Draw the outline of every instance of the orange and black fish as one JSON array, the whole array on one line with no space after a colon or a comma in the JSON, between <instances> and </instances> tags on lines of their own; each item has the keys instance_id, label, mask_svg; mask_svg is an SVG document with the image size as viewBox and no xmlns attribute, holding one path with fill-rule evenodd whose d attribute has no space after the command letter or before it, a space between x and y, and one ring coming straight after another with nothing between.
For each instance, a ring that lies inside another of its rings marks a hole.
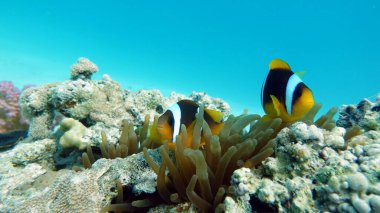
<instances>
[{"instance_id":1,"label":"orange and black fish","mask_svg":"<svg viewBox=\"0 0 380 213\"><path fill-rule=\"evenodd\" d=\"M196 119L195 115L199 110L199 105L193 101L189 100L181 100L168 108L165 113L160 116L156 125L152 125L150 132L150 137L155 143L162 144L167 140L170 148L174 148L175 140L176 136L180 134L180 128L183 123L186 127L188 135L187 147L189 147L191 144L192 135ZM215 110L208 109L204 109L204 119L208 124L213 134L218 134L224 125L223 120L224 116L222 112ZM201 138L201 146L202 144L202 140Z\"/></svg>"},{"instance_id":2,"label":"orange and black fish","mask_svg":"<svg viewBox=\"0 0 380 213\"><path fill-rule=\"evenodd\" d=\"M263 118L281 118L283 122L289 122L297 120L303 117L314 105L314 100L312 92L306 85L291 69L287 63L279 59L275 59L271 61L269 68L271 68L262 87L261 99L264 110L267 115Z\"/></svg>"}]
</instances>

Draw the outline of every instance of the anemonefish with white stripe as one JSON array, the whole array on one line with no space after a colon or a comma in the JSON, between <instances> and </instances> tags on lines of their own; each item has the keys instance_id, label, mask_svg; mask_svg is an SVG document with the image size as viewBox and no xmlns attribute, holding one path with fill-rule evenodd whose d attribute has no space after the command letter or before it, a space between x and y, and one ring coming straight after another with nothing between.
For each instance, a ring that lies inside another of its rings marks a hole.
<instances>
[{"instance_id":1,"label":"anemonefish with white stripe","mask_svg":"<svg viewBox=\"0 0 380 213\"><path fill-rule=\"evenodd\" d=\"M174 148L176 136L180 134L180 128L183 123L186 127L188 138L186 147L190 147L191 143L192 135L196 119L195 115L199 110L199 105L193 101L189 100L181 100L169 107L158 119L157 124L152 124L150 131L150 137L152 141L159 144L163 144L167 139L169 148ZM209 126L213 134L218 134L224 125L223 120L224 116L222 112L204 108L204 119ZM203 142L201 138L201 146Z\"/></svg>"},{"instance_id":2,"label":"anemonefish with white stripe","mask_svg":"<svg viewBox=\"0 0 380 213\"><path fill-rule=\"evenodd\" d=\"M298 76L291 69L287 63L279 59L273 59L269 66L270 70L262 87L262 91L261 95L262 105L266 114L263 119L277 118L281 118L283 122L289 122L297 120L303 117L314 105L314 100L312 92Z\"/></svg>"}]
</instances>

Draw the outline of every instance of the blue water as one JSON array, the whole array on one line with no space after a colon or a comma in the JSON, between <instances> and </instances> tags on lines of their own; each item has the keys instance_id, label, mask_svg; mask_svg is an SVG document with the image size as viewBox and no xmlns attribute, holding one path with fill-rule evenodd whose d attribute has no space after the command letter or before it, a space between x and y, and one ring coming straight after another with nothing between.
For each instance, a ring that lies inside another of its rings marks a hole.
<instances>
[{"instance_id":1,"label":"blue water","mask_svg":"<svg viewBox=\"0 0 380 213\"><path fill-rule=\"evenodd\" d=\"M252 112L262 113L260 102L260 92L261 86L268 72L268 63L274 58L280 58L288 62L295 71L307 71L302 80L313 90L316 101L323 103L325 111L332 106L354 103L380 92L379 82L380 60L380 9L379 1L347 1L277 1L272 0L262 1L158 1L78 1L68 0L64 1L42 0L37 1L15 0L2 0L0 8L0 80L11 80L20 87L25 84L41 84L69 79L70 67L78 57L84 56L95 62L101 70L93 78L100 79L103 74L108 74L125 88L134 89L159 89L168 95L172 90L189 95L192 91L203 91L214 97L219 97L229 102L234 113L239 113L246 107Z\"/></svg>"}]
</instances>

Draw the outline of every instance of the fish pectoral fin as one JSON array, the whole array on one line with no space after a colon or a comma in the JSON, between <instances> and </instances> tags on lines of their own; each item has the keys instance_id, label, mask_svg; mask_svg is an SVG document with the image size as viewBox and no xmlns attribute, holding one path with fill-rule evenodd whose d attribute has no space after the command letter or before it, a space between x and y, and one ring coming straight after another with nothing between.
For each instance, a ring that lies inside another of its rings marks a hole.
<instances>
[{"instance_id":1,"label":"fish pectoral fin","mask_svg":"<svg viewBox=\"0 0 380 213\"><path fill-rule=\"evenodd\" d=\"M224 115L222 112L215 110L208 109L204 109L205 113L206 113L217 123L218 123L222 122Z\"/></svg>"},{"instance_id":2,"label":"fish pectoral fin","mask_svg":"<svg viewBox=\"0 0 380 213\"><path fill-rule=\"evenodd\" d=\"M276 116L280 116L280 103L278 99L273 95L270 95L271 98L273 103L274 108L276 112Z\"/></svg>"}]
</instances>

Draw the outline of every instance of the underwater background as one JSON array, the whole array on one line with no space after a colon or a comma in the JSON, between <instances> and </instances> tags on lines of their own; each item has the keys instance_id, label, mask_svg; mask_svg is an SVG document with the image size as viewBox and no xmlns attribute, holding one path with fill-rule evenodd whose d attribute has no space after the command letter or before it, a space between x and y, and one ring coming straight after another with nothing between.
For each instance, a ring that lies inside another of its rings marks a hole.
<instances>
[{"instance_id":1,"label":"underwater background","mask_svg":"<svg viewBox=\"0 0 380 213\"><path fill-rule=\"evenodd\" d=\"M188 2L170 1L8 1L0 1L0 212L236 212L323 212L380 213L380 93L378 84L380 21L377 1L291 1L194 1ZM266 115L261 107L261 93Z\"/></svg>"},{"instance_id":2,"label":"underwater background","mask_svg":"<svg viewBox=\"0 0 380 213\"><path fill-rule=\"evenodd\" d=\"M230 104L233 113L240 113L244 108L248 108L250 112L262 114L263 110L260 103L260 89L269 69L268 64L273 58L280 58L288 62L294 71L306 71L303 80L312 89L317 102L323 103L324 109L344 104L357 103L364 97L374 97L379 90L378 81L380 66L380 22L379 2L374 0L358 1L228 1L194 1L188 2L170 1L53 1L49 0L33 1L10 1L2 0L0 10L0 80L13 81L16 86L21 87L27 84L39 85L69 79L68 72L73 61L82 56L86 57L97 63L99 70L93 79L101 79L102 74L108 74L126 89L160 89L166 96L172 91L189 94L193 91L202 91L214 97L220 97Z\"/></svg>"}]
</instances>

